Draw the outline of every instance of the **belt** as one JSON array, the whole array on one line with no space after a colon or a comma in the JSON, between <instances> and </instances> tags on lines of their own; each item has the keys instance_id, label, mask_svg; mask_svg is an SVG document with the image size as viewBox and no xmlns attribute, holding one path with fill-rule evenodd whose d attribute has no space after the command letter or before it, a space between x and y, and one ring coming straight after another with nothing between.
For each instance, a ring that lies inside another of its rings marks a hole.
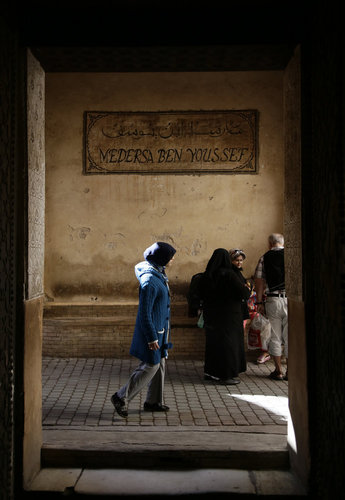
<instances>
[{"instance_id":1,"label":"belt","mask_svg":"<svg viewBox=\"0 0 345 500\"><path fill-rule=\"evenodd\" d=\"M284 291L280 291L282 292L268 293L265 295L268 297L277 297L286 298L286 292Z\"/></svg>"}]
</instances>

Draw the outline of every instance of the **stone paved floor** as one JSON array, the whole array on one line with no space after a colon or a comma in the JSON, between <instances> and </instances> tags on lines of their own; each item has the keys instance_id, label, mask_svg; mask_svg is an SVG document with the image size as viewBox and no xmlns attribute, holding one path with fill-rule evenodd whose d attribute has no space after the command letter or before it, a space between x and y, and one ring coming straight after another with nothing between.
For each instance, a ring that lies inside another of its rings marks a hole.
<instances>
[{"instance_id":1,"label":"stone paved floor","mask_svg":"<svg viewBox=\"0 0 345 500\"><path fill-rule=\"evenodd\" d=\"M142 411L145 395L144 391L130 402L128 418L122 419L116 413L110 401L111 395L126 382L129 375L138 363L135 359L125 360L113 359L43 358L43 406L42 419L43 427L79 427L88 426L100 428L107 426L125 427L138 426L146 427L153 426L195 426L219 427L231 429L240 426L286 426L288 417L288 381L278 382L268 378L269 373L274 369L271 361L263 365L258 365L254 362L248 362L246 372L240 375L241 383L236 386L226 386L203 380L203 361L168 360L167 364L165 388L165 403L171 407L168 413L154 413Z\"/></svg>"}]
</instances>

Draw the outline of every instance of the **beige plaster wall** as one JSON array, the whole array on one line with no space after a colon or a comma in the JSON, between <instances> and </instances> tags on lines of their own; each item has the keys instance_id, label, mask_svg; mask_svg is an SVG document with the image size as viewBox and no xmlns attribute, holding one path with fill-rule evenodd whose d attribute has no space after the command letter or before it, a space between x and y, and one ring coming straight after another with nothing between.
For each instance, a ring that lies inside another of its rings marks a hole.
<instances>
[{"instance_id":1,"label":"beige plaster wall","mask_svg":"<svg viewBox=\"0 0 345 500\"><path fill-rule=\"evenodd\" d=\"M23 452L23 484L25 489L27 488L34 477L40 469L41 461L42 431L42 333L43 309L43 296L25 301L25 333L24 356L24 427Z\"/></svg>"},{"instance_id":2,"label":"beige plaster wall","mask_svg":"<svg viewBox=\"0 0 345 500\"><path fill-rule=\"evenodd\" d=\"M72 74L46 74L46 224L45 291L48 297L56 301L132 301L137 299L137 282L132 268L142 257L143 250L153 242L159 240L170 242L177 250L175 261L169 272L173 300L183 300L191 275L203 270L214 249L218 247L242 247L247 254L244 270L246 277L253 273L258 257L266 250L268 233L283 231L284 174L283 97L283 72L269 72L170 73ZM188 175L100 175L86 176L82 175L83 141L83 114L84 110L124 111L218 110L257 109L259 113L258 174Z\"/></svg>"},{"instance_id":3,"label":"beige plaster wall","mask_svg":"<svg viewBox=\"0 0 345 500\"><path fill-rule=\"evenodd\" d=\"M24 428L23 451L23 483L25 490L33 478L38 472L40 468L42 437L42 336L44 293L44 241L45 215L44 211L45 191L45 166L44 113L45 105L44 98L45 81L44 72L38 61L34 58L30 51L27 51L27 93L28 181L28 207L27 224L28 234L26 271L25 308L24 370Z\"/></svg>"}]
</instances>

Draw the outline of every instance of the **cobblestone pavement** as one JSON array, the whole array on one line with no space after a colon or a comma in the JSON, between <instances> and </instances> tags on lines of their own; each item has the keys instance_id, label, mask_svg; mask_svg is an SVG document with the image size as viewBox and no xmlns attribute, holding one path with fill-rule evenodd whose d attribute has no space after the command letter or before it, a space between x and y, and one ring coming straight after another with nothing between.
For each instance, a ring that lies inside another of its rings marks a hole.
<instances>
[{"instance_id":1,"label":"cobblestone pavement","mask_svg":"<svg viewBox=\"0 0 345 500\"><path fill-rule=\"evenodd\" d=\"M247 371L240 375L241 383L235 386L226 386L203 380L203 361L177 360L169 359L167 363L165 390L165 402L171 409L166 413L154 413L142 411L146 393L143 391L132 400L129 406L129 416L125 419L120 418L114 410L110 400L112 394L127 381L129 375L139 362L134 359L44 358L42 378L43 402L42 422L44 427L72 427L93 426L99 429L103 426L129 427L133 426L206 426L210 427L243 426L258 426L273 425L286 426L288 417L288 382L273 381L267 377L274 368L271 361L263 365L258 365L254 362L247 362Z\"/></svg>"}]
</instances>

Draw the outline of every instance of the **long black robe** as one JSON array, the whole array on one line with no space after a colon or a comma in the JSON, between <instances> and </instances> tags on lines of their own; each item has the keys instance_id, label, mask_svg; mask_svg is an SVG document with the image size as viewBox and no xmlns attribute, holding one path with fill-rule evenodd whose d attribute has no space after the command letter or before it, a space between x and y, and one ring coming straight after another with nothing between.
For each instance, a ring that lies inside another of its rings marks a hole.
<instances>
[{"instance_id":1,"label":"long black robe","mask_svg":"<svg viewBox=\"0 0 345 500\"><path fill-rule=\"evenodd\" d=\"M206 332L205 364L204 369L205 373L223 380L237 377L239 373L246 371L246 363L244 341L243 321L247 316L243 311L247 311L246 302L250 295L250 291L245 285L245 281L240 270L232 266L227 249L217 249L211 258L204 274L202 285L203 312Z\"/></svg>"}]
</instances>

